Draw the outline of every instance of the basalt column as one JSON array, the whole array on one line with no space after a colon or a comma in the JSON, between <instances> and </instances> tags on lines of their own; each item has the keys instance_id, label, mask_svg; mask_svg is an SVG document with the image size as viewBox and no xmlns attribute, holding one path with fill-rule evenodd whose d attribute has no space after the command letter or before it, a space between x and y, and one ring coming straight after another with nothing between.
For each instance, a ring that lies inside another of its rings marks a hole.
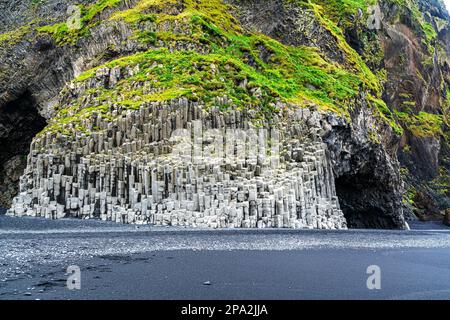
<instances>
[{"instance_id":1,"label":"basalt column","mask_svg":"<svg viewBox=\"0 0 450 320\"><path fill-rule=\"evenodd\" d=\"M71 217L86 218L98 218L126 223L149 223L160 225L203 227L226 227L263 228L267 227L340 229L347 227L335 191L334 178L326 146L316 133L317 128L307 125L308 118L320 116L306 108L281 114L275 126L254 127L252 117L246 112L230 110L222 113L219 107L206 112L195 102L183 98L164 103L157 102L144 105L138 110L128 112L112 122L95 114L90 118L83 120L86 127L97 131L87 135L81 133L71 137L58 133L41 134L33 142L26 171L21 180L21 192L8 214L19 216L26 215L53 218ZM217 104L225 103L218 99Z\"/></svg>"}]
</instances>

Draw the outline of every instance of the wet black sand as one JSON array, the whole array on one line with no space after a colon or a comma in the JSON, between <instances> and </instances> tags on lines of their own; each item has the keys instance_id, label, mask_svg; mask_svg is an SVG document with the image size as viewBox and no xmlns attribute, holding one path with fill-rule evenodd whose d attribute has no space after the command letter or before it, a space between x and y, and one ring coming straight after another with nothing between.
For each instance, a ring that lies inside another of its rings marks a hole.
<instances>
[{"instance_id":1,"label":"wet black sand","mask_svg":"<svg viewBox=\"0 0 450 320\"><path fill-rule=\"evenodd\" d=\"M189 230L173 228L133 227L95 221L65 220L53 221L40 219L0 217L0 299L293 299L450 299L450 230L434 224L418 225L411 231L375 231L361 230L339 231L257 230ZM78 265L81 269L81 290L69 290L66 286L68 265ZM370 265L378 265L381 269L381 290L368 290L366 268Z\"/></svg>"}]
</instances>

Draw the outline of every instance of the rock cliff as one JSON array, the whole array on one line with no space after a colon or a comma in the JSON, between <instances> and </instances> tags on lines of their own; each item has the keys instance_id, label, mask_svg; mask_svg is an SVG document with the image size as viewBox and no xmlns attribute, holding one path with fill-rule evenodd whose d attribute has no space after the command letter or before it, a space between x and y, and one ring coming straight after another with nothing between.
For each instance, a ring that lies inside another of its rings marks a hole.
<instances>
[{"instance_id":1,"label":"rock cliff","mask_svg":"<svg viewBox=\"0 0 450 320\"><path fill-rule=\"evenodd\" d=\"M408 228L404 218L442 217L440 212L449 207L448 180L449 160L448 141L450 18L442 3L437 0L332 1L312 0L213 0L159 0L39 1L12 1L0 3L0 178L0 203L12 215L23 216L98 218L128 223L147 223L210 227L373 228Z\"/></svg>"}]
</instances>

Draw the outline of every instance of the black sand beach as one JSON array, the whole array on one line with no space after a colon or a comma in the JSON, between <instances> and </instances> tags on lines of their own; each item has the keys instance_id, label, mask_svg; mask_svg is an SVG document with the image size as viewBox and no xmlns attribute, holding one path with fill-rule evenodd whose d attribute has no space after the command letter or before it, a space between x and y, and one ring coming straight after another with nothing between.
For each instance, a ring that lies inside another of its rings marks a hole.
<instances>
[{"instance_id":1,"label":"black sand beach","mask_svg":"<svg viewBox=\"0 0 450 320\"><path fill-rule=\"evenodd\" d=\"M450 299L450 230L435 224L415 224L412 231L385 231L363 230L335 231L299 230L191 230L175 228L136 227L98 221L63 220L54 221L32 218L13 218L1 216L0 221L0 299L224 299L435 299ZM67 277L66 270L69 265L78 265L81 270L81 290L69 290L66 286ZM367 277L366 270L372 264L381 268L381 290L369 290L366 285Z\"/></svg>"}]
</instances>

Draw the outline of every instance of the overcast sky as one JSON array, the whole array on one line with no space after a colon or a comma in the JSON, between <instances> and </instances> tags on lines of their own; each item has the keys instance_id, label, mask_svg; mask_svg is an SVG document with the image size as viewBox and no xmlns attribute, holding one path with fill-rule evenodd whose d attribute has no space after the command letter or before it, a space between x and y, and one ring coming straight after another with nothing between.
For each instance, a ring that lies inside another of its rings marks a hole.
<instances>
[{"instance_id":1,"label":"overcast sky","mask_svg":"<svg viewBox=\"0 0 450 320\"><path fill-rule=\"evenodd\" d=\"M450 11L450 0L444 0L445 3L448 11Z\"/></svg>"}]
</instances>

